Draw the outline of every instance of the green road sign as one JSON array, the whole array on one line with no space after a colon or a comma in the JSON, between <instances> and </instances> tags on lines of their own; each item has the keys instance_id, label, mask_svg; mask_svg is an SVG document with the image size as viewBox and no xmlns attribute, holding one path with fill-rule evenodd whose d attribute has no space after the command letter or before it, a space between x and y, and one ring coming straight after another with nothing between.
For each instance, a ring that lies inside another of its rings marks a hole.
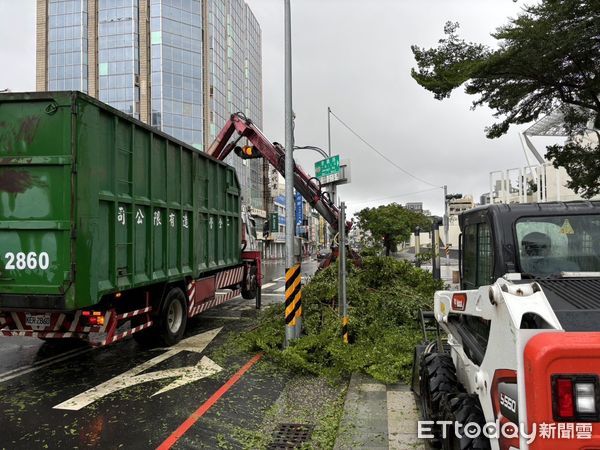
<instances>
[{"instance_id":1,"label":"green road sign","mask_svg":"<svg viewBox=\"0 0 600 450\"><path fill-rule=\"evenodd\" d=\"M278 213L270 213L270 219L269 217L270 226L270 231L275 232L279 231L279 222Z\"/></svg>"},{"instance_id":2,"label":"green road sign","mask_svg":"<svg viewBox=\"0 0 600 450\"><path fill-rule=\"evenodd\" d=\"M336 155L320 161L315 163L315 173L316 177L321 178L330 177L328 176L339 174L340 170L340 159L339 155Z\"/></svg>"}]
</instances>

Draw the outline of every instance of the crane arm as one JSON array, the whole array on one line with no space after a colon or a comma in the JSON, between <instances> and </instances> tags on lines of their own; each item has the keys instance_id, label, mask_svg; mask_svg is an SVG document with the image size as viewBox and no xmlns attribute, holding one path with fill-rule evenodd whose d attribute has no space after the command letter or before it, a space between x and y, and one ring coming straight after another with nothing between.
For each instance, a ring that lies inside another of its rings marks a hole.
<instances>
[{"instance_id":1,"label":"crane arm","mask_svg":"<svg viewBox=\"0 0 600 450\"><path fill-rule=\"evenodd\" d=\"M271 143L253 123L241 113L236 113L231 116L207 151L208 154L220 160L224 160L237 146L238 142L243 138L247 139L260 154L264 158L285 178L285 149L279 143ZM322 191L318 178L310 177L298 166L294 163L293 183L295 188L302 196L330 225L334 230L338 230L339 210L330 199L328 193ZM234 140L230 141L235 134Z\"/></svg>"}]
</instances>

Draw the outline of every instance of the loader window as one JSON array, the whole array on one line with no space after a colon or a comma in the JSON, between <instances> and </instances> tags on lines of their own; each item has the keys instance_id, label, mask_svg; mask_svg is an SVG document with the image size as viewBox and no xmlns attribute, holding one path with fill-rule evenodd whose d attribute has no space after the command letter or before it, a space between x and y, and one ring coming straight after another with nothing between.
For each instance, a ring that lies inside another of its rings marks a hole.
<instances>
[{"instance_id":1,"label":"loader window","mask_svg":"<svg viewBox=\"0 0 600 450\"><path fill-rule=\"evenodd\" d=\"M471 224L465 228L463 244L464 248L463 267L463 284L466 289L474 289L482 285L488 284L493 281L493 252L491 231L487 223Z\"/></svg>"},{"instance_id":2,"label":"loader window","mask_svg":"<svg viewBox=\"0 0 600 450\"><path fill-rule=\"evenodd\" d=\"M493 252L492 239L490 229L488 223L482 223L478 225L478 247L477 254L478 252L477 267L477 285L479 286L489 284L493 282L493 274L492 270L493 266Z\"/></svg>"},{"instance_id":3,"label":"loader window","mask_svg":"<svg viewBox=\"0 0 600 450\"><path fill-rule=\"evenodd\" d=\"M463 242L463 282L466 289L471 289L476 286L477 250L477 225L470 225L465 228Z\"/></svg>"},{"instance_id":4,"label":"loader window","mask_svg":"<svg viewBox=\"0 0 600 450\"><path fill-rule=\"evenodd\" d=\"M522 272L544 277L562 272L600 272L600 215L563 215L559 216L533 217L519 219L516 223L516 230L519 252L520 265Z\"/></svg>"}]
</instances>

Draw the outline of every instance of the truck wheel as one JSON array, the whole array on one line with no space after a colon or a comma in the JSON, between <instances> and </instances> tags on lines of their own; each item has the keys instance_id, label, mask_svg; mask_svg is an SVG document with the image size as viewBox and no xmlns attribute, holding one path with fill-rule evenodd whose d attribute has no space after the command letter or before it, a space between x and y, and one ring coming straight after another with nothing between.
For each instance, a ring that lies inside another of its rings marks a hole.
<instances>
[{"instance_id":1,"label":"truck wheel","mask_svg":"<svg viewBox=\"0 0 600 450\"><path fill-rule=\"evenodd\" d=\"M182 290L178 288L172 288L168 293L163 303L161 310L152 327L146 330L134 334L134 339L140 344L144 346L162 345L171 346L175 344L181 340L185 331L187 323L187 318L186 299Z\"/></svg>"},{"instance_id":2,"label":"truck wheel","mask_svg":"<svg viewBox=\"0 0 600 450\"><path fill-rule=\"evenodd\" d=\"M450 355L443 353L430 353L422 356L420 368L420 392L421 408L423 419L435 421L441 419L441 408L442 400L458 391L458 382L454 365ZM434 427L433 432L435 437L430 443L433 448L441 448L441 429Z\"/></svg>"},{"instance_id":3,"label":"truck wheel","mask_svg":"<svg viewBox=\"0 0 600 450\"><path fill-rule=\"evenodd\" d=\"M254 265L249 268L249 275L245 281L242 286L242 290L241 294L244 299L253 299L256 297L258 288L257 269Z\"/></svg>"},{"instance_id":4,"label":"truck wheel","mask_svg":"<svg viewBox=\"0 0 600 450\"><path fill-rule=\"evenodd\" d=\"M185 294L178 288L172 288L167 295L164 302L159 319L158 328L159 335L162 341L168 346L174 345L181 340L185 331L187 323L187 312Z\"/></svg>"},{"instance_id":5,"label":"truck wheel","mask_svg":"<svg viewBox=\"0 0 600 450\"><path fill-rule=\"evenodd\" d=\"M443 450L487 450L491 449L490 440L481 433L477 437L471 438L466 436L464 432L464 426L468 424L476 424L482 430L486 422L478 397L475 395L463 393L447 396L442 403L442 414L443 420L452 422L445 439L443 441ZM461 438L457 437L454 432L454 422L460 423Z\"/></svg>"}]
</instances>

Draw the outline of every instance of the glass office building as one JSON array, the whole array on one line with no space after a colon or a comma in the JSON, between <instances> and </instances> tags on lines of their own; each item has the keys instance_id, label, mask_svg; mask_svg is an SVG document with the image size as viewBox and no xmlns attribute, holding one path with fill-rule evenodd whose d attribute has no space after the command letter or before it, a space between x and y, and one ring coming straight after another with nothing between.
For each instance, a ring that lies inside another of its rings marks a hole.
<instances>
[{"instance_id":1,"label":"glass office building","mask_svg":"<svg viewBox=\"0 0 600 450\"><path fill-rule=\"evenodd\" d=\"M152 107L152 115L151 124L176 137L199 148L203 148L202 85L202 4L200 0L151 0L150 15L150 23Z\"/></svg>"},{"instance_id":2,"label":"glass office building","mask_svg":"<svg viewBox=\"0 0 600 450\"><path fill-rule=\"evenodd\" d=\"M140 119L139 55L138 0L99 0L97 4L98 12L97 37L98 47L98 73L99 87L98 96L100 100L107 103L120 110Z\"/></svg>"},{"instance_id":3,"label":"glass office building","mask_svg":"<svg viewBox=\"0 0 600 450\"><path fill-rule=\"evenodd\" d=\"M207 72L207 90L206 101L209 108L208 121L205 131L207 135L207 142L211 142L232 113L241 112L262 128L262 75L261 32L259 24L249 7L241 0L206 0L208 13L206 22L207 50L209 54ZM251 160L243 161L233 155L226 161L235 167L247 197L247 203L257 209L265 209L264 184L263 177L267 175L262 160Z\"/></svg>"},{"instance_id":4,"label":"glass office building","mask_svg":"<svg viewBox=\"0 0 600 450\"><path fill-rule=\"evenodd\" d=\"M87 30L87 0L49 0L47 7L47 18L48 30L46 35L47 61L47 84L49 90L79 90L87 92L88 82L87 57L88 53Z\"/></svg>"},{"instance_id":5,"label":"glass office building","mask_svg":"<svg viewBox=\"0 0 600 450\"><path fill-rule=\"evenodd\" d=\"M200 149L209 145L232 113L242 111L258 125L262 127L261 31L257 20L243 0L37 0L37 90L81 90ZM265 210L263 184L264 169L262 160L243 161L231 156L228 162L236 168L247 203L257 209Z\"/></svg>"}]
</instances>

